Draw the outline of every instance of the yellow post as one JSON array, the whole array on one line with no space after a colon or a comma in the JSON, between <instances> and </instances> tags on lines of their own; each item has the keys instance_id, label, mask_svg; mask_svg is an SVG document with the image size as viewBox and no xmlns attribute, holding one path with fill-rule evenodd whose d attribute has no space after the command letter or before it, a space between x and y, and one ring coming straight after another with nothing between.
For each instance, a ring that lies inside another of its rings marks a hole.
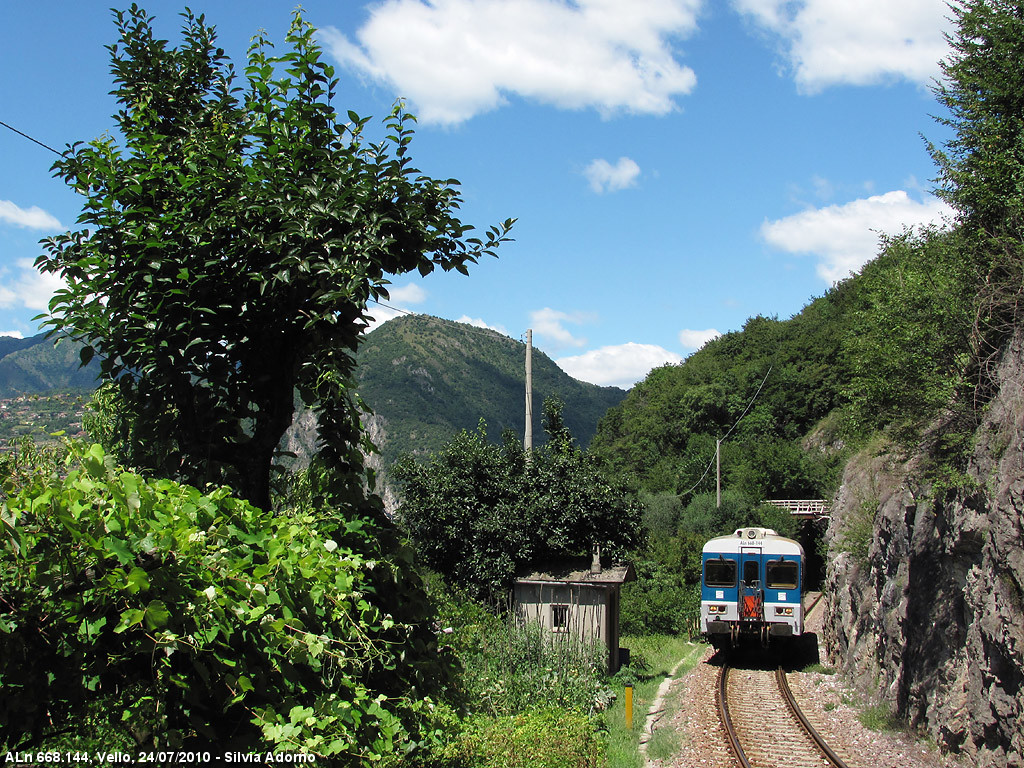
<instances>
[{"instance_id":1,"label":"yellow post","mask_svg":"<svg viewBox=\"0 0 1024 768\"><path fill-rule=\"evenodd\" d=\"M627 727L631 731L633 727L633 686L625 686L625 715Z\"/></svg>"}]
</instances>

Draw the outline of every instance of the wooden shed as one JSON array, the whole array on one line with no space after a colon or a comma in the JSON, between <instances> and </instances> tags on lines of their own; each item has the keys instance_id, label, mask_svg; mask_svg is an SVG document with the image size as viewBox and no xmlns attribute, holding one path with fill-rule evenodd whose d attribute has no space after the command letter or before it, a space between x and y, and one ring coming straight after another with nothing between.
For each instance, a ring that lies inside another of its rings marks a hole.
<instances>
[{"instance_id":1,"label":"wooden shed","mask_svg":"<svg viewBox=\"0 0 1024 768\"><path fill-rule=\"evenodd\" d=\"M537 622L552 633L565 633L585 641L598 641L608 649L607 664L609 672L616 672L620 666L619 651L619 627L621 588L623 584L636 578L631 565L617 564L604 567L597 561L589 562L582 558L578 561L566 561L521 573L515 581L513 591L513 603L517 620L524 623Z\"/></svg>"}]
</instances>

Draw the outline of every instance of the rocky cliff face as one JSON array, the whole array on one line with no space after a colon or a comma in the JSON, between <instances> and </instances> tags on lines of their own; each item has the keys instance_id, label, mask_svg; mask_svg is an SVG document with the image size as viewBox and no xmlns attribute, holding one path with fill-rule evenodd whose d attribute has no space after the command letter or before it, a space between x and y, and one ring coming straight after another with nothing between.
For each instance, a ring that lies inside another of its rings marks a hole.
<instances>
[{"instance_id":1,"label":"rocky cliff face","mask_svg":"<svg viewBox=\"0 0 1024 768\"><path fill-rule=\"evenodd\" d=\"M850 675L866 698L889 704L895 712L926 731L943 749L967 754L978 767L1024 766L1024 397L1024 334L1018 334L1006 351L998 375L999 390L974 437L974 448L961 491L944 492L925 477L932 458L927 449L907 458L883 450L865 451L849 463L827 536L833 554L828 567L825 643L830 662Z\"/></svg>"},{"instance_id":2,"label":"rocky cliff face","mask_svg":"<svg viewBox=\"0 0 1024 768\"><path fill-rule=\"evenodd\" d=\"M298 409L292 424L283 436L280 449L295 456L290 466L295 469L306 467L317 449L317 420L315 414L307 408ZM375 490L384 502L385 508L389 516L393 515L398 503L398 499L385 469L385 463L379 453L372 453L364 456L367 466L375 471L377 484ZM362 423L367 436L377 448L383 447L388 441L386 418L375 414L365 414Z\"/></svg>"}]
</instances>

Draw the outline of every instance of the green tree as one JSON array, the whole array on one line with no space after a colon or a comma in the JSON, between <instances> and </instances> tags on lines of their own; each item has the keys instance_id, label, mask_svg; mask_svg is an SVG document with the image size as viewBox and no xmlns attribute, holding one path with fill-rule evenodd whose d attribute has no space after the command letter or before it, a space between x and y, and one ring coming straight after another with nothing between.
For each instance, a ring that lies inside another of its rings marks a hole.
<instances>
[{"instance_id":1,"label":"green tree","mask_svg":"<svg viewBox=\"0 0 1024 768\"><path fill-rule=\"evenodd\" d=\"M939 194L957 209L965 231L966 248L962 257L974 268L977 294L972 342L979 383L982 402L988 391L992 372L1008 337L1018 329L1022 318L1021 299L1024 288L1024 74L1019 64L1024 56L1024 13L1016 0L956 0L950 4L957 30L948 38L953 53L942 63L944 77L935 90L937 98L949 111L938 121L953 130L953 137L940 148L928 145L939 168Z\"/></svg>"},{"instance_id":2,"label":"green tree","mask_svg":"<svg viewBox=\"0 0 1024 768\"><path fill-rule=\"evenodd\" d=\"M423 562L477 598L488 599L499 595L524 556L533 550L525 514L529 499L522 446L510 439L500 446L488 442L485 423L481 422L477 430L460 432L425 463L417 462L410 454L402 457L391 472L402 487L399 520L412 539Z\"/></svg>"},{"instance_id":3,"label":"green tree","mask_svg":"<svg viewBox=\"0 0 1024 768\"><path fill-rule=\"evenodd\" d=\"M939 408L948 404L962 380L970 348L976 285L965 254L968 250L959 232L928 231L885 238L879 257L865 266L857 281L855 298L850 307L850 331L843 345L851 375L845 390L852 405L852 414L856 429L870 431L894 422L915 424L932 417Z\"/></svg>"},{"instance_id":4,"label":"green tree","mask_svg":"<svg viewBox=\"0 0 1024 768\"><path fill-rule=\"evenodd\" d=\"M939 193L964 216L971 230L982 230L993 236L1010 220L1020 225L1024 211L1024 188L1021 181L1024 164L1024 72L1018 64L1024 57L1024 15L1018 0L954 0L950 4L957 30L947 38L953 52L941 63L944 78L935 87L936 98L949 110L949 116L938 118L938 122L952 129L953 137L940 148L930 145L932 154L939 168Z\"/></svg>"},{"instance_id":5,"label":"green tree","mask_svg":"<svg viewBox=\"0 0 1024 768\"><path fill-rule=\"evenodd\" d=\"M61 274L68 284L51 301L49 325L83 343L82 361L100 356L102 377L117 383L135 444L146 448L132 457L144 468L193 483L228 482L255 506L269 506L272 459L294 411L294 391L318 414L323 463L359 496L359 421L350 386L354 352L366 325L366 302L387 297L387 275L455 269L461 272L505 239L512 220L475 239L455 215L460 203L456 181L424 177L410 164L411 117L399 103L385 122L386 136L374 144L366 135L367 120L351 112L343 123L332 105L336 84L333 68L324 63L312 29L296 11L282 55L272 55L269 40L260 33L251 44L242 88L205 18L185 11L180 48L156 36L150 16L133 4L128 12L114 12L120 40L110 48L118 111L115 116L118 134L71 146L54 166L55 173L85 198L80 230L49 239L37 264L42 271Z\"/></svg>"},{"instance_id":6,"label":"green tree","mask_svg":"<svg viewBox=\"0 0 1024 768\"><path fill-rule=\"evenodd\" d=\"M513 434L507 432L501 446L488 442L483 421L475 432L462 431L424 464L406 455L392 471L402 487L399 517L426 564L481 599L501 598L519 567L552 559L588 555L595 544L611 554L623 554L639 542L641 506L625 486L609 479L593 457L578 447L561 418L561 402L552 397L544 402L547 444L527 455Z\"/></svg>"}]
</instances>

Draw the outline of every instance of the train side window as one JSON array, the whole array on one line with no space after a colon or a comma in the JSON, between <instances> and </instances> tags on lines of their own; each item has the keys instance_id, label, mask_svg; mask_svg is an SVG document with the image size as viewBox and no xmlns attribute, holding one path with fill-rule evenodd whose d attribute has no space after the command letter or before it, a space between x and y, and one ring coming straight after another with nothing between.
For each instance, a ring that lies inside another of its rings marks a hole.
<instances>
[{"instance_id":1,"label":"train side window","mask_svg":"<svg viewBox=\"0 0 1024 768\"><path fill-rule=\"evenodd\" d=\"M749 584L760 580L760 572L759 563L755 560L747 560L744 564L743 581Z\"/></svg>"},{"instance_id":2,"label":"train side window","mask_svg":"<svg viewBox=\"0 0 1024 768\"><path fill-rule=\"evenodd\" d=\"M720 558L718 559L710 559L705 562L705 585L709 587L734 587L736 584L737 566L735 561Z\"/></svg>"},{"instance_id":3,"label":"train side window","mask_svg":"<svg viewBox=\"0 0 1024 768\"><path fill-rule=\"evenodd\" d=\"M767 587L770 589L796 589L798 585L798 577L799 573L798 564L793 561L786 561L779 560L767 562L766 575Z\"/></svg>"}]
</instances>

